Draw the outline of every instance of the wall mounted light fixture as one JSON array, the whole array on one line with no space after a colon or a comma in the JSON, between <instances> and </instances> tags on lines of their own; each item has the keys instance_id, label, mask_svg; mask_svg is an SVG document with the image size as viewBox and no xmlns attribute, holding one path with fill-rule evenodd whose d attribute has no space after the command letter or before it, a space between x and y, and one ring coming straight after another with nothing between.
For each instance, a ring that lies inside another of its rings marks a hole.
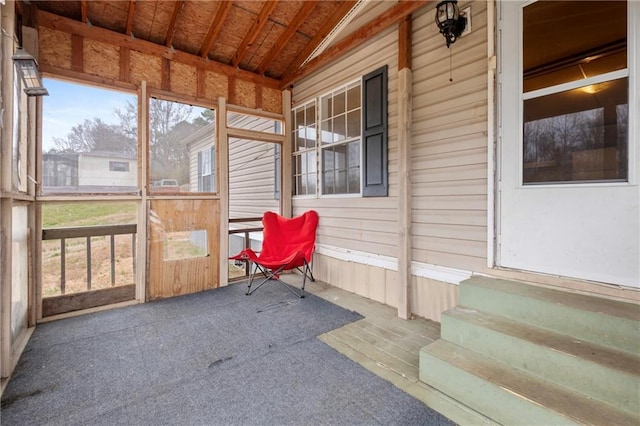
<instances>
[{"instance_id":1,"label":"wall mounted light fixture","mask_svg":"<svg viewBox=\"0 0 640 426\"><path fill-rule=\"evenodd\" d=\"M435 20L441 34L445 37L447 46L448 47L458 39L463 32L467 24L467 20L463 13L460 13L457 4L457 0L444 0L437 4Z\"/></svg>"},{"instance_id":2,"label":"wall mounted light fixture","mask_svg":"<svg viewBox=\"0 0 640 426\"><path fill-rule=\"evenodd\" d=\"M21 47L19 47L12 57L14 63L23 83L23 89L28 96L43 96L48 95L48 91L43 85L38 68L37 62L33 56L27 52Z\"/></svg>"}]
</instances>

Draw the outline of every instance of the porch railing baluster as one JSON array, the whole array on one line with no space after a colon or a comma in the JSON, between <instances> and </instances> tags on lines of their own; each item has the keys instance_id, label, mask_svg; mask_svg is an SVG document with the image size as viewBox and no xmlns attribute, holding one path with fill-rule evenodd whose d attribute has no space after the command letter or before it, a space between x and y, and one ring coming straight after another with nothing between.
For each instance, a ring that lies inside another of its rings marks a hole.
<instances>
[{"instance_id":1,"label":"porch railing baluster","mask_svg":"<svg viewBox=\"0 0 640 426\"><path fill-rule=\"evenodd\" d=\"M111 276L111 283L112 287L115 286L115 235L111 235L110 238L110 254Z\"/></svg>"},{"instance_id":2,"label":"porch railing baluster","mask_svg":"<svg viewBox=\"0 0 640 426\"><path fill-rule=\"evenodd\" d=\"M65 294L66 280L66 242L65 238L61 238L60 240L61 258L61 280L60 282L61 294Z\"/></svg>"},{"instance_id":3,"label":"porch railing baluster","mask_svg":"<svg viewBox=\"0 0 640 426\"><path fill-rule=\"evenodd\" d=\"M131 234L132 267L134 278L136 269L136 247L135 249L137 228L137 224L129 224L125 225L113 225L59 228L42 229L42 240L60 240L60 292L63 296L66 292L66 240L70 238L86 238L86 286L87 290L92 290L92 237L106 236L110 236L110 260L111 286L115 286L115 277L116 273L115 268L116 261L115 256L115 235L122 235Z\"/></svg>"},{"instance_id":4,"label":"porch railing baluster","mask_svg":"<svg viewBox=\"0 0 640 426\"><path fill-rule=\"evenodd\" d=\"M87 273L87 290L91 290L91 277L92 273L91 272L91 237L89 236L87 237L86 238L86 251Z\"/></svg>"}]
</instances>

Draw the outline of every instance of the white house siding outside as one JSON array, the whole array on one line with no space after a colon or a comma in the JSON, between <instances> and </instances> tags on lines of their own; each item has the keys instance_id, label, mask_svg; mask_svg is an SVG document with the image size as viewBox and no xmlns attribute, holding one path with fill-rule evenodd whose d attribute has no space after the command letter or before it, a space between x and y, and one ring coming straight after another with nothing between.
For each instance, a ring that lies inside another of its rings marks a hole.
<instances>
[{"instance_id":1,"label":"white house siding outside","mask_svg":"<svg viewBox=\"0 0 640 426\"><path fill-rule=\"evenodd\" d=\"M137 188L137 160L134 158L129 158L110 153L105 154L83 153L78 155L78 186L85 186L110 187L126 187Z\"/></svg>"},{"instance_id":2,"label":"white house siding outside","mask_svg":"<svg viewBox=\"0 0 640 426\"><path fill-rule=\"evenodd\" d=\"M229 218L261 217L265 211L279 212L279 201L275 195L275 163L276 145L272 143L230 138L229 145ZM233 113L229 113L228 126L248 130L270 133L274 133L274 120Z\"/></svg>"}]
</instances>

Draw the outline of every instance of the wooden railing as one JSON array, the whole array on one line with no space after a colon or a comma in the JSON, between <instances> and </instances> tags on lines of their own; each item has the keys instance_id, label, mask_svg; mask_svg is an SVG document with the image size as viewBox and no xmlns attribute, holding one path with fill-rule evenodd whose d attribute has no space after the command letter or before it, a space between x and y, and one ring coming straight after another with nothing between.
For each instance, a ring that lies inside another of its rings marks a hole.
<instances>
[{"instance_id":1,"label":"wooden railing","mask_svg":"<svg viewBox=\"0 0 640 426\"><path fill-rule=\"evenodd\" d=\"M111 286L115 286L116 270L115 247L115 236L130 234L132 239L131 243L134 275L135 277L136 240L137 224L127 224L125 225L110 225L78 227L51 228L42 230L42 240L60 240L60 270L61 272L60 285L61 294L65 294L66 280L66 240L73 238L86 238L86 289L91 290L92 282L91 239L93 237L106 236L110 237L110 248Z\"/></svg>"},{"instance_id":2,"label":"wooden railing","mask_svg":"<svg viewBox=\"0 0 640 426\"><path fill-rule=\"evenodd\" d=\"M229 229L229 235L243 234L243 248L250 248L250 234L256 232L262 232L264 227L260 226L258 227L250 227L235 229ZM239 218L229 219L229 223L240 223L261 222L262 217L252 217L250 218ZM250 267L249 262L242 262L244 267L244 276L240 277L236 277L235 279L244 279L250 275ZM237 253L231 253L231 255L235 255Z\"/></svg>"}]
</instances>

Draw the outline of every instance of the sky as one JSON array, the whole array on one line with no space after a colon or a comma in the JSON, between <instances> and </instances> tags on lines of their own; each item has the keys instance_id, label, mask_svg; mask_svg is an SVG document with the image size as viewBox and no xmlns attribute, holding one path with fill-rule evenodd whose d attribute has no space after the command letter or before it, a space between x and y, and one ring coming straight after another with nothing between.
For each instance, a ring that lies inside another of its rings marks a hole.
<instances>
[{"instance_id":1,"label":"sky","mask_svg":"<svg viewBox=\"0 0 640 426\"><path fill-rule=\"evenodd\" d=\"M124 109L128 101L135 105L137 101L136 94L132 94L99 88L91 87L79 84L63 82L59 80L44 78L44 84L50 95L43 97L43 133L42 144L44 153L54 147L53 138L65 138L70 132L72 127L83 122L87 119L99 118L104 122L116 125L119 121L114 112L115 108Z\"/></svg>"}]
</instances>

